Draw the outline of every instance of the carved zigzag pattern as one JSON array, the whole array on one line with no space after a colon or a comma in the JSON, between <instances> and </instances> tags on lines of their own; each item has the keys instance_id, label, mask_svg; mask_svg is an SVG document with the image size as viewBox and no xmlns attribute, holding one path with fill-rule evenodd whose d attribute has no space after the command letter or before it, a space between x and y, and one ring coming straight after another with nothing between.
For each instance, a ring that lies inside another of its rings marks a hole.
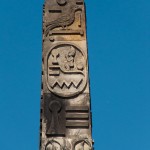
<instances>
[{"instance_id":1,"label":"carved zigzag pattern","mask_svg":"<svg viewBox=\"0 0 150 150\"><path fill-rule=\"evenodd\" d=\"M69 89L72 87L76 88L77 89L80 85L82 83L83 79L82 78L79 82L69 81L70 82L63 80L62 82L56 81L54 83L51 87L51 88L55 88L57 86L62 89L65 87Z\"/></svg>"}]
</instances>

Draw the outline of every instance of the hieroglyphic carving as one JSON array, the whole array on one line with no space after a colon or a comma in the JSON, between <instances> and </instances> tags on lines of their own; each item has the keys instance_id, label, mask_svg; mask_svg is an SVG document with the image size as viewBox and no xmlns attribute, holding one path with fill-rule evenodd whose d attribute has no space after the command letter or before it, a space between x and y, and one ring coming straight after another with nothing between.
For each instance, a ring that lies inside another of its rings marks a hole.
<instances>
[{"instance_id":1,"label":"hieroglyphic carving","mask_svg":"<svg viewBox=\"0 0 150 150\"><path fill-rule=\"evenodd\" d=\"M93 142L92 139L91 139L86 135L81 136L83 135L79 136L77 136L74 140L73 138L72 145L72 150L93 150L92 145Z\"/></svg>"},{"instance_id":2,"label":"hieroglyphic carving","mask_svg":"<svg viewBox=\"0 0 150 150\"><path fill-rule=\"evenodd\" d=\"M81 5L83 5L84 1L82 0L76 0L76 4Z\"/></svg>"},{"instance_id":3,"label":"hieroglyphic carving","mask_svg":"<svg viewBox=\"0 0 150 150\"><path fill-rule=\"evenodd\" d=\"M61 149L61 145L58 141L51 139L53 140L51 140L46 144L45 149L46 150L63 150Z\"/></svg>"},{"instance_id":4,"label":"hieroglyphic carving","mask_svg":"<svg viewBox=\"0 0 150 150\"><path fill-rule=\"evenodd\" d=\"M46 135L51 136L58 135L56 136L65 135L65 129L66 131L65 122L65 106L63 101L61 101L54 96L51 96L47 94L44 94L45 103L44 104L44 114L46 121L47 119L46 124L46 131L47 129Z\"/></svg>"},{"instance_id":5,"label":"hieroglyphic carving","mask_svg":"<svg viewBox=\"0 0 150 150\"><path fill-rule=\"evenodd\" d=\"M51 121L51 125L47 133L48 134L59 134L59 132L61 127L59 121L59 113L61 110L61 103L58 101L51 101L49 105L49 110L51 111L52 117Z\"/></svg>"},{"instance_id":6,"label":"hieroglyphic carving","mask_svg":"<svg viewBox=\"0 0 150 150\"><path fill-rule=\"evenodd\" d=\"M51 94L44 94L43 97L45 99L44 108L44 115L46 120L46 126L47 130L46 135L51 136L64 136L65 134L66 129L88 129L89 127L89 120L90 116L89 111L89 107L87 106L80 106L82 105L74 106L70 105L66 106L65 103L64 99L58 98L55 95Z\"/></svg>"},{"instance_id":7,"label":"hieroglyphic carving","mask_svg":"<svg viewBox=\"0 0 150 150\"><path fill-rule=\"evenodd\" d=\"M77 5L71 5L68 10L64 11L60 17L59 15L59 18L51 22L45 23L46 28L45 33L47 37L49 31L58 27L62 27L64 29L68 27L70 25L75 21L75 10L76 12L79 8L79 6Z\"/></svg>"},{"instance_id":8,"label":"hieroglyphic carving","mask_svg":"<svg viewBox=\"0 0 150 150\"><path fill-rule=\"evenodd\" d=\"M60 138L53 138L49 140L48 141L45 145L45 146L44 150L71 150L73 146L72 145L72 144L68 138L62 138L64 139Z\"/></svg>"},{"instance_id":9,"label":"hieroglyphic carving","mask_svg":"<svg viewBox=\"0 0 150 150\"><path fill-rule=\"evenodd\" d=\"M47 67L46 71L47 83L50 91L60 96L67 97L72 96L79 93L83 90L86 85L87 76L86 65L86 59L85 55L81 49L74 45L68 43L65 44L58 44L52 47L48 52L46 61Z\"/></svg>"},{"instance_id":10,"label":"hieroglyphic carving","mask_svg":"<svg viewBox=\"0 0 150 150\"><path fill-rule=\"evenodd\" d=\"M41 141L40 150L92 150L91 129L91 117L90 98L88 76L87 51L86 36L85 9L84 4L84 0L46 0L43 9L43 37L42 78L41 115L41 133Z\"/></svg>"},{"instance_id":11,"label":"hieroglyphic carving","mask_svg":"<svg viewBox=\"0 0 150 150\"><path fill-rule=\"evenodd\" d=\"M57 0L57 3L61 6L62 6L66 5L67 1L68 0Z\"/></svg>"},{"instance_id":12,"label":"hieroglyphic carving","mask_svg":"<svg viewBox=\"0 0 150 150\"><path fill-rule=\"evenodd\" d=\"M73 150L92 150L92 145L89 141L88 138L78 138L80 139L76 139L74 142L73 146Z\"/></svg>"},{"instance_id":13,"label":"hieroglyphic carving","mask_svg":"<svg viewBox=\"0 0 150 150\"><path fill-rule=\"evenodd\" d=\"M49 22L47 17L44 20L44 31L45 37L48 37L50 41L54 42L54 36L63 35L78 35L83 36L84 34L84 30L82 26L83 22L83 18L82 7L83 1L76 1L76 3L74 3L70 1L69 2L66 0L57 0L57 2L58 6L53 7L49 9L49 13L55 14L59 13L61 15L56 15L55 19ZM67 28L73 24L78 24L78 27L77 25L75 30L74 27L69 28ZM78 12L77 15L76 17L76 12ZM45 15L47 16L49 15Z\"/></svg>"},{"instance_id":14,"label":"hieroglyphic carving","mask_svg":"<svg viewBox=\"0 0 150 150\"><path fill-rule=\"evenodd\" d=\"M67 106L66 109L66 128L88 128L89 126L89 108L86 106Z\"/></svg>"},{"instance_id":15,"label":"hieroglyphic carving","mask_svg":"<svg viewBox=\"0 0 150 150\"><path fill-rule=\"evenodd\" d=\"M63 138L64 139L60 138L53 138L49 140L48 141L45 145L45 149L43 150L93 150L92 147L92 140L89 140L89 138L84 137L80 136L82 137L76 137L75 139Z\"/></svg>"}]
</instances>

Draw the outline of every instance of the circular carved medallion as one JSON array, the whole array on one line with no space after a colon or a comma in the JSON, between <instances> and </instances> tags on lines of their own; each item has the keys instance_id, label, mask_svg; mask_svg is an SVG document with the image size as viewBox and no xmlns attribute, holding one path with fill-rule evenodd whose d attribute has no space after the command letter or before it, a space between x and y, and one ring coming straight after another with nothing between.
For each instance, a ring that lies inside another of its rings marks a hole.
<instances>
[{"instance_id":1,"label":"circular carved medallion","mask_svg":"<svg viewBox=\"0 0 150 150\"><path fill-rule=\"evenodd\" d=\"M87 76L86 63L86 58L83 52L80 48L75 45L69 43L67 44L61 44L53 46L49 51L47 55L46 64L46 73L47 83L49 90L57 95L64 97L68 97L76 95L83 91L86 85Z\"/></svg>"}]
</instances>

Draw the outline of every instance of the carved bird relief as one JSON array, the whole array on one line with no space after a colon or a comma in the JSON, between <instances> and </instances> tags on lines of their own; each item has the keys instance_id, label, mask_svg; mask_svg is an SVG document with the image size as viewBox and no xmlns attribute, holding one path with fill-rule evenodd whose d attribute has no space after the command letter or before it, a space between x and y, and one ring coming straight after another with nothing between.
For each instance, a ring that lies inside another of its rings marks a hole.
<instances>
[{"instance_id":1,"label":"carved bird relief","mask_svg":"<svg viewBox=\"0 0 150 150\"><path fill-rule=\"evenodd\" d=\"M70 25L74 23L75 19L75 12L81 9L80 8L80 7L76 5L72 5L69 7L68 5L69 9L65 10L59 18L51 22L47 23L46 23L45 27L46 25L45 35L47 36L50 30L51 30L58 27L62 27L64 29Z\"/></svg>"}]
</instances>

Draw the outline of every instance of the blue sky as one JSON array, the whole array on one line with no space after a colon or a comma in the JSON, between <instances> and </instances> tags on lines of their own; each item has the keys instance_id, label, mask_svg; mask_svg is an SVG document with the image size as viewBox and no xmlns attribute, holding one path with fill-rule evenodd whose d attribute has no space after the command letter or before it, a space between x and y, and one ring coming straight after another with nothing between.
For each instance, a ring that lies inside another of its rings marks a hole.
<instances>
[{"instance_id":1,"label":"blue sky","mask_svg":"<svg viewBox=\"0 0 150 150\"><path fill-rule=\"evenodd\" d=\"M91 91L93 119L93 137L95 141L95 150L150 150L150 65L150 0L86 0L89 55ZM43 0L0 0L0 120L0 149L5 150L39 150L39 120L40 98L41 65L42 35L42 8Z\"/></svg>"}]
</instances>

